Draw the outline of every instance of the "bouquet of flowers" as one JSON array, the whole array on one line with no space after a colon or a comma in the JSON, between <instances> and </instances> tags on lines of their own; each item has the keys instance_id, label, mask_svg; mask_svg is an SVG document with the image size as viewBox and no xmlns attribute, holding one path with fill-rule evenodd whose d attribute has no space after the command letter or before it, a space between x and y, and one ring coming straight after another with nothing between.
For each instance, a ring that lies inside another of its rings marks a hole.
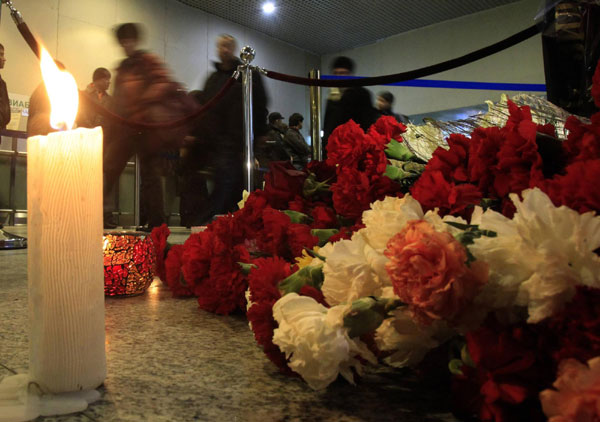
<instances>
[{"instance_id":1,"label":"bouquet of flowers","mask_svg":"<svg viewBox=\"0 0 600 422\"><path fill-rule=\"evenodd\" d=\"M314 389L324 389L340 375L351 382L371 366L416 367L441 348L446 350L455 415L489 421L533 420L568 421L600 421L600 215L600 191L593 186L600 177L600 112L586 125L574 117L567 119L568 139L562 142L555 139L553 126L533 123L528 107L519 107L509 102L510 116L504 127L477 128L470 136L453 135L448 138L448 149L438 148L428 163L421 162L401 143L404 126L384 116L365 133L352 121L337 128L329 139L327 162L311 162L304 173L278 162L267 176L264 190L250 193L239 211L219 219L181 245L167 248L168 228L155 231L160 275L177 296L196 295L201 309L224 314L237 310L245 311L256 340L266 354L283 372L302 377ZM595 74L592 94L600 108L600 65Z\"/></svg>"}]
</instances>

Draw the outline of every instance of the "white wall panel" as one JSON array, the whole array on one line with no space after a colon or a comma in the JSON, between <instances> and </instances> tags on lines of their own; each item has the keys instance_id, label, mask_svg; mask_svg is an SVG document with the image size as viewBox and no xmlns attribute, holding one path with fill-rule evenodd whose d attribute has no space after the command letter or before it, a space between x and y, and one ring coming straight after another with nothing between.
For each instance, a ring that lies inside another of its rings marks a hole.
<instances>
[{"instance_id":1,"label":"white wall panel","mask_svg":"<svg viewBox=\"0 0 600 422\"><path fill-rule=\"evenodd\" d=\"M209 48L207 35L208 31L208 15L200 10L184 5L178 2L168 2L166 18L166 62L174 73L177 80L181 82L190 90L197 89L203 85L208 67L208 54Z\"/></svg>"},{"instance_id":2,"label":"white wall panel","mask_svg":"<svg viewBox=\"0 0 600 422\"><path fill-rule=\"evenodd\" d=\"M93 0L60 0L59 10L60 16L64 16L84 22L96 26L107 28L112 28L117 20L117 3L121 1L113 0L105 0L101 1Z\"/></svg>"},{"instance_id":3,"label":"white wall panel","mask_svg":"<svg viewBox=\"0 0 600 422\"><path fill-rule=\"evenodd\" d=\"M56 58L63 62L73 75L80 89L84 89L92 80L93 71L99 67L107 67L112 73L118 65L120 58L123 54L112 33L103 27L91 25L80 20L74 19L61 15L58 30L58 47Z\"/></svg>"},{"instance_id":4,"label":"white wall panel","mask_svg":"<svg viewBox=\"0 0 600 422\"><path fill-rule=\"evenodd\" d=\"M0 29L0 41L4 46L7 60L4 70L1 71L2 77L6 82L10 93L30 95L41 80L41 75L38 61L20 34L9 15L7 7L3 7ZM51 54L56 55L57 39L58 5L58 0L27 0L16 3L17 8L23 15L31 30L45 46Z\"/></svg>"}]
</instances>

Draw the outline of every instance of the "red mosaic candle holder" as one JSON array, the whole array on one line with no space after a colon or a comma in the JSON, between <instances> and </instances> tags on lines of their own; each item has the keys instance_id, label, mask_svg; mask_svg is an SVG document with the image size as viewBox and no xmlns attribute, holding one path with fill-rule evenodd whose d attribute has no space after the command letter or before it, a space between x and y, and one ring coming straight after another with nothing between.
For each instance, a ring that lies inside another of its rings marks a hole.
<instances>
[{"instance_id":1,"label":"red mosaic candle holder","mask_svg":"<svg viewBox=\"0 0 600 422\"><path fill-rule=\"evenodd\" d=\"M135 232L109 232L104 235L104 288L106 296L130 296L142 294L151 285L154 275L155 263L156 259L153 242L148 234Z\"/></svg>"}]
</instances>

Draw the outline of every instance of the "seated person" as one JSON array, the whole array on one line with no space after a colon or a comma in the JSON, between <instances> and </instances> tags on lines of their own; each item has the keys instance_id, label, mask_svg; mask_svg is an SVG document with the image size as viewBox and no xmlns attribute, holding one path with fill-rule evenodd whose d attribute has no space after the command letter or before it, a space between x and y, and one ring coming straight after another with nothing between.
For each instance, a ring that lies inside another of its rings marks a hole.
<instances>
[{"instance_id":1,"label":"seated person","mask_svg":"<svg viewBox=\"0 0 600 422\"><path fill-rule=\"evenodd\" d=\"M307 163L311 154L311 150L305 141L303 136L300 131L302 129L304 117L298 113L293 113L289 119L289 127L284 138L284 147L291 159L291 161L295 168L299 170L303 170Z\"/></svg>"}]
</instances>

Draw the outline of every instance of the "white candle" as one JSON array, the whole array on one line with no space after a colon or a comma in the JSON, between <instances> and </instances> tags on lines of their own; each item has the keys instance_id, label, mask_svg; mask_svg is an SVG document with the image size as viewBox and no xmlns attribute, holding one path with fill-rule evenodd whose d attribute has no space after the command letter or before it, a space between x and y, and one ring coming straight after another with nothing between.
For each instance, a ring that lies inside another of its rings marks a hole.
<instances>
[{"instance_id":1,"label":"white candle","mask_svg":"<svg viewBox=\"0 0 600 422\"><path fill-rule=\"evenodd\" d=\"M61 393L94 389L102 384L106 376L104 309L102 182L102 128L69 130L28 138L27 190L28 202L28 258L30 337L30 379L38 384L45 393ZM78 93L75 81L69 73L58 69L48 51L42 50L41 59L42 73L51 104L50 124L54 127L72 128L78 106Z\"/></svg>"},{"instance_id":2,"label":"white candle","mask_svg":"<svg viewBox=\"0 0 600 422\"><path fill-rule=\"evenodd\" d=\"M55 393L93 389L101 385L106 376L104 308L102 194L102 129L96 128L57 132L28 139L27 189L28 203L28 259L30 326L30 378L39 384L44 391Z\"/></svg>"}]
</instances>

